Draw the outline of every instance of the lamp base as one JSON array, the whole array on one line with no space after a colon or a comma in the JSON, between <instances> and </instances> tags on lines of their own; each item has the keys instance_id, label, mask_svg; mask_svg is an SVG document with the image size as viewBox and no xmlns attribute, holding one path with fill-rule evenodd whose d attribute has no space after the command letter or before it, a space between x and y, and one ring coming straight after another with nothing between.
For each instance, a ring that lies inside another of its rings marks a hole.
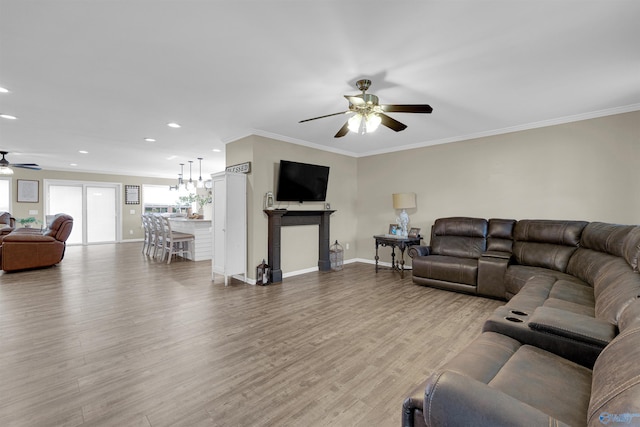
<instances>
[{"instance_id":1,"label":"lamp base","mask_svg":"<svg viewBox=\"0 0 640 427\"><path fill-rule=\"evenodd\" d=\"M409 217L405 209L402 209L402 210L399 216L398 221L401 227L401 234L404 238L408 236L408 231Z\"/></svg>"}]
</instances>

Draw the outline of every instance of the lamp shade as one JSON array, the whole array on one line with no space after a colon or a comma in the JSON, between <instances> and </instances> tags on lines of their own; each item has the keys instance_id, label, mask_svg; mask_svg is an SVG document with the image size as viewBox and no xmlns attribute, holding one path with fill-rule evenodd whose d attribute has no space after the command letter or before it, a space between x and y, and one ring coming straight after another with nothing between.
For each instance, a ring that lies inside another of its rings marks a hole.
<instances>
[{"instance_id":1,"label":"lamp shade","mask_svg":"<svg viewBox=\"0 0 640 427\"><path fill-rule=\"evenodd\" d=\"M416 207L416 193L395 193L391 196L393 196L393 205L394 209L408 209Z\"/></svg>"}]
</instances>

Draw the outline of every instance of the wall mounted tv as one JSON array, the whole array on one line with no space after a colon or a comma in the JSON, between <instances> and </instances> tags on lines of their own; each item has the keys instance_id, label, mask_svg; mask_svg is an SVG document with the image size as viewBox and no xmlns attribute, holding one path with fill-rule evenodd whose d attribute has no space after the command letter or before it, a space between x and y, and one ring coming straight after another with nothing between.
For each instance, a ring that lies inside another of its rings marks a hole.
<instances>
[{"instance_id":1,"label":"wall mounted tv","mask_svg":"<svg viewBox=\"0 0 640 427\"><path fill-rule=\"evenodd\" d=\"M299 202L312 201L316 202L325 201L328 182L329 171L329 167L325 166L282 160L280 162L276 196L276 200L281 201L288 201Z\"/></svg>"}]
</instances>

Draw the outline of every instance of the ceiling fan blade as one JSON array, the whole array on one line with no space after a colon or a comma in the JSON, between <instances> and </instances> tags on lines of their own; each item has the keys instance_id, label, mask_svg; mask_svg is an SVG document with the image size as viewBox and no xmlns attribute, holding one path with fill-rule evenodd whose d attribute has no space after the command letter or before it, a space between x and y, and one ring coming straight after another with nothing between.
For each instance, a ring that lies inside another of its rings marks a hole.
<instances>
[{"instance_id":1,"label":"ceiling fan blade","mask_svg":"<svg viewBox=\"0 0 640 427\"><path fill-rule=\"evenodd\" d=\"M361 106L365 105L365 101L362 95L353 95L355 96L348 95L344 95L344 96L350 103L351 104L355 106Z\"/></svg>"},{"instance_id":2,"label":"ceiling fan blade","mask_svg":"<svg viewBox=\"0 0 640 427\"><path fill-rule=\"evenodd\" d=\"M384 114L380 113L379 115L381 119L381 124L397 132L401 131L407 128L408 127L404 124Z\"/></svg>"},{"instance_id":3,"label":"ceiling fan blade","mask_svg":"<svg viewBox=\"0 0 640 427\"><path fill-rule=\"evenodd\" d=\"M335 135L334 138L339 138L345 136L349 131L348 124L349 126L348 120L340 129Z\"/></svg>"},{"instance_id":4,"label":"ceiling fan blade","mask_svg":"<svg viewBox=\"0 0 640 427\"><path fill-rule=\"evenodd\" d=\"M381 109L386 112L393 112L416 113L431 113L433 110L431 106L426 104L406 104L402 105L380 105Z\"/></svg>"},{"instance_id":5,"label":"ceiling fan blade","mask_svg":"<svg viewBox=\"0 0 640 427\"><path fill-rule=\"evenodd\" d=\"M342 111L344 112L334 113L330 114L312 118L299 121L299 123L307 122L310 121L323 118L349 113L349 111Z\"/></svg>"},{"instance_id":6,"label":"ceiling fan blade","mask_svg":"<svg viewBox=\"0 0 640 427\"><path fill-rule=\"evenodd\" d=\"M36 164L11 164L8 166L13 167L22 168L34 170L41 170L41 168Z\"/></svg>"}]
</instances>

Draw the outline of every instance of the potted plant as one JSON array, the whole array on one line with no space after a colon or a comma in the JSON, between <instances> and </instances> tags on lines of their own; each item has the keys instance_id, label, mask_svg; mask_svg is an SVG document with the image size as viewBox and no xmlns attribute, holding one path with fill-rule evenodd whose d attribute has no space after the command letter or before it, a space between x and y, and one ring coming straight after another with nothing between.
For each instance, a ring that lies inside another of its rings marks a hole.
<instances>
[{"instance_id":1,"label":"potted plant","mask_svg":"<svg viewBox=\"0 0 640 427\"><path fill-rule=\"evenodd\" d=\"M18 220L22 226L26 228L30 228L34 225L38 224L40 222L34 217L25 217L27 218L22 218Z\"/></svg>"},{"instance_id":2,"label":"potted plant","mask_svg":"<svg viewBox=\"0 0 640 427\"><path fill-rule=\"evenodd\" d=\"M203 213L202 213L204 206L212 202L212 198L211 194L202 195L195 193L191 193L186 196L180 196L179 201L183 204L191 204L196 203L198 207L198 217L202 217Z\"/></svg>"}]
</instances>

